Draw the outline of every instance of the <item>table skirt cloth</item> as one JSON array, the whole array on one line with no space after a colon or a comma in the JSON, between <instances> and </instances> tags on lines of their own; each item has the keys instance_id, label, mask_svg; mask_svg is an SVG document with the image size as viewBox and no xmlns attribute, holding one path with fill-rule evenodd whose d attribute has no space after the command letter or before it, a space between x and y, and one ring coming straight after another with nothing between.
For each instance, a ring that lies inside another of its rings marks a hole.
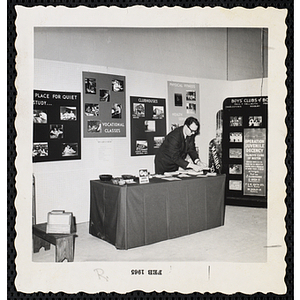
<instances>
[{"instance_id":1,"label":"table skirt cloth","mask_svg":"<svg viewBox=\"0 0 300 300\"><path fill-rule=\"evenodd\" d=\"M224 225L224 215L225 211L224 202L225 175L218 176L201 178L194 176L190 178L183 178L179 181L168 181L156 178L151 179L150 183L144 184L135 183L122 186L112 184L111 182L103 182L99 180L90 180L90 218L89 231L92 235L107 241L119 249L128 249L182 236Z\"/></svg>"}]
</instances>

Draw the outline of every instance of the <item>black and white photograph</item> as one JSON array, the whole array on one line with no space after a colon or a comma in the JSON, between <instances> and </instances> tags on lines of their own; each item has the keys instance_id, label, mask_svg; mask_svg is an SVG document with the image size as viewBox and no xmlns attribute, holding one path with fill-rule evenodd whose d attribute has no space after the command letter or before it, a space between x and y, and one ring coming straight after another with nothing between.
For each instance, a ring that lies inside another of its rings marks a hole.
<instances>
[{"instance_id":1,"label":"black and white photograph","mask_svg":"<svg viewBox=\"0 0 300 300\"><path fill-rule=\"evenodd\" d=\"M88 94L96 94L96 79L94 78L86 78L85 81L85 93Z\"/></svg>"},{"instance_id":2,"label":"black and white photograph","mask_svg":"<svg viewBox=\"0 0 300 300\"><path fill-rule=\"evenodd\" d=\"M99 104L90 103L86 103L85 106L85 112L84 110L85 116L99 116Z\"/></svg>"},{"instance_id":3,"label":"black and white photograph","mask_svg":"<svg viewBox=\"0 0 300 300\"><path fill-rule=\"evenodd\" d=\"M233 164L229 165L229 174L242 174L242 165L240 164Z\"/></svg>"},{"instance_id":4,"label":"black and white photograph","mask_svg":"<svg viewBox=\"0 0 300 300\"><path fill-rule=\"evenodd\" d=\"M176 93L174 95L174 104L175 106L179 106L179 107L183 106L183 103L182 94Z\"/></svg>"},{"instance_id":5,"label":"black and white photograph","mask_svg":"<svg viewBox=\"0 0 300 300\"><path fill-rule=\"evenodd\" d=\"M50 124L50 139L62 139L64 136L63 125L61 124Z\"/></svg>"},{"instance_id":6,"label":"black and white photograph","mask_svg":"<svg viewBox=\"0 0 300 300\"><path fill-rule=\"evenodd\" d=\"M196 101L196 91L190 90L192 91L187 91L186 94L186 101Z\"/></svg>"},{"instance_id":7,"label":"black and white photograph","mask_svg":"<svg viewBox=\"0 0 300 300\"><path fill-rule=\"evenodd\" d=\"M125 294L135 290L176 292L180 294L205 293L284 293L286 268L285 215L286 101L285 37L287 33L284 10L259 7L252 9L232 9L192 7L188 9L134 6L123 9L110 6L87 9L79 6L68 10L62 6L34 6L28 9L18 5L16 22L17 78L16 123L18 156L15 206L17 211L15 248L17 274L15 286L21 292L110 293ZM139 170L147 170L149 181L139 182ZM210 157L221 164L218 170L210 167ZM32 123L32 111L38 119ZM218 147L210 147L212 140Z\"/></svg>"},{"instance_id":8,"label":"black and white photograph","mask_svg":"<svg viewBox=\"0 0 300 300\"><path fill-rule=\"evenodd\" d=\"M188 103L187 102L186 107L187 114L196 114L196 104L192 103Z\"/></svg>"},{"instance_id":9,"label":"black and white photograph","mask_svg":"<svg viewBox=\"0 0 300 300\"><path fill-rule=\"evenodd\" d=\"M229 148L229 158L242 158L242 148Z\"/></svg>"},{"instance_id":10,"label":"black and white photograph","mask_svg":"<svg viewBox=\"0 0 300 300\"><path fill-rule=\"evenodd\" d=\"M145 117L145 104L143 103L133 103L133 112L132 117L134 118L138 118L142 117L141 118Z\"/></svg>"},{"instance_id":11,"label":"black and white photograph","mask_svg":"<svg viewBox=\"0 0 300 300\"><path fill-rule=\"evenodd\" d=\"M230 132L229 141L232 143L241 143L243 140L243 136L242 132Z\"/></svg>"},{"instance_id":12,"label":"black and white photograph","mask_svg":"<svg viewBox=\"0 0 300 300\"><path fill-rule=\"evenodd\" d=\"M93 133L102 132L102 125L101 121L97 120L88 120L87 123L87 131Z\"/></svg>"},{"instance_id":13,"label":"black and white photograph","mask_svg":"<svg viewBox=\"0 0 300 300\"><path fill-rule=\"evenodd\" d=\"M46 124L47 122L47 111L45 110L33 110L33 122L39 124Z\"/></svg>"},{"instance_id":14,"label":"black and white photograph","mask_svg":"<svg viewBox=\"0 0 300 300\"><path fill-rule=\"evenodd\" d=\"M158 149L161 145L163 142L165 137L154 137L154 148Z\"/></svg>"},{"instance_id":15,"label":"black and white photograph","mask_svg":"<svg viewBox=\"0 0 300 300\"><path fill-rule=\"evenodd\" d=\"M136 143L136 150L135 148L136 154L147 154L148 152L148 142L145 140L137 140Z\"/></svg>"},{"instance_id":16,"label":"black and white photograph","mask_svg":"<svg viewBox=\"0 0 300 300\"><path fill-rule=\"evenodd\" d=\"M156 130L156 124L155 120L145 120L144 122L144 126L145 132L155 132Z\"/></svg>"},{"instance_id":17,"label":"black and white photograph","mask_svg":"<svg viewBox=\"0 0 300 300\"><path fill-rule=\"evenodd\" d=\"M241 191L242 189L242 181L240 180L229 180L229 188L230 190Z\"/></svg>"},{"instance_id":18,"label":"black and white photograph","mask_svg":"<svg viewBox=\"0 0 300 300\"><path fill-rule=\"evenodd\" d=\"M110 102L110 90L102 89L100 89L99 93L100 95L100 99L98 100L105 102Z\"/></svg>"},{"instance_id":19,"label":"black and white photograph","mask_svg":"<svg viewBox=\"0 0 300 300\"><path fill-rule=\"evenodd\" d=\"M230 125L231 127L242 126L243 122L243 120L242 116L231 116L230 119Z\"/></svg>"},{"instance_id":20,"label":"black and white photograph","mask_svg":"<svg viewBox=\"0 0 300 300\"><path fill-rule=\"evenodd\" d=\"M33 147L32 154L33 157L41 157L48 156L48 142L35 142L37 143L33 143Z\"/></svg>"},{"instance_id":21,"label":"black and white photograph","mask_svg":"<svg viewBox=\"0 0 300 300\"><path fill-rule=\"evenodd\" d=\"M260 127L262 124L262 116L249 116L249 127Z\"/></svg>"},{"instance_id":22,"label":"black and white photograph","mask_svg":"<svg viewBox=\"0 0 300 300\"><path fill-rule=\"evenodd\" d=\"M122 117L122 105L119 103L114 103L112 107L111 116L113 118L121 119Z\"/></svg>"},{"instance_id":23,"label":"black and white photograph","mask_svg":"<svg viewBox=\"0 0 300 300\"><path fill-rule=\"evenodd\" d=\"M78 144L76 143L63 143L62 146L62 155L63 157L68 156L74 156L78 155Z\"/></svg>"},{"instance_id":24,"label":"black and white photograph","mask_svg":"<svg viewBox=\"0 0 300 300\"><path fill-rule=\"evenodd\" d=\"M123 92L124 90L124 82L121 80L114 79L112 82L112 91L115 92Z\"/></svg>"},{"instance_id":25,"label":"black and white photograph","mask_svg":"<svg viewBox=\"0 0 300 300\"><path fill-rule=\"evenodd\" d=\"M60 120L65 121L76 121L77 119L77 109L76 107L66 106L61 106L60 109Z\"/></svg>"},{"instance_id":26,"label":"black and white photograph","mask_svg":"<svg viewBox=\"0 0 300 300\"><path fill-rule=\"evenodd\" d=\"M153 119L163 119L165 115L164 112L164 107L162 106L153 106Z\"/></svg>"}]
</instances>

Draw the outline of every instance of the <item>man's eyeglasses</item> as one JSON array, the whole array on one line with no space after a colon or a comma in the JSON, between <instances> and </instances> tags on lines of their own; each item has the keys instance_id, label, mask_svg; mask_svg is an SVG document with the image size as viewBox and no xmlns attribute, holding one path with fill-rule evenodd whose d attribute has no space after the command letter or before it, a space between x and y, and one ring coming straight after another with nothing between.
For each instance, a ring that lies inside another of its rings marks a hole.
<instances>
[{"instance_id":1,"label":"man's eyeglasses","mask_svg":"<svg viewBox=\"0 0 300 300\"><path fill-rule=\"evenodd\" d=\"M188 124L187 127L188 127L192 134L196 134L198 129L198 127L196 130L192 130Z\"/></svg>"}]
</instances>

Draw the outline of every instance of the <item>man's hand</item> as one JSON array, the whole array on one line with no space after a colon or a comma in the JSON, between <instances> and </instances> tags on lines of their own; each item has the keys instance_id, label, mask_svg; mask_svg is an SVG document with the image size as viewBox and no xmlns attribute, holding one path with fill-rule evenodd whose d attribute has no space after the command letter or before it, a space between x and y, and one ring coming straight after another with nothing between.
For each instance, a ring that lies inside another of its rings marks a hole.
<instances>
[{"instance_id":1,"label":"man's hand","mask_svg":"<svg viewBox=\"0 0 300 300\"><path fill-rule=\"evenodd\" d=\"M202 167L197 164L195 164L191 162L190 162L187 167L188 168L190 168L197 172L200 172L202 169Z\"/></svg>"},{"instance_id":2,"label":"man's hand","mask_svg":"<svg viewBox=\"0 0 300 300\"><path fill-rule=\"evenodd\" d=\"M197 165L201 167L201 170L205 168L207 168L207 164L203 162L202 163L199 159L199 161L197 161Z\"/></svg>"}]
</instances>

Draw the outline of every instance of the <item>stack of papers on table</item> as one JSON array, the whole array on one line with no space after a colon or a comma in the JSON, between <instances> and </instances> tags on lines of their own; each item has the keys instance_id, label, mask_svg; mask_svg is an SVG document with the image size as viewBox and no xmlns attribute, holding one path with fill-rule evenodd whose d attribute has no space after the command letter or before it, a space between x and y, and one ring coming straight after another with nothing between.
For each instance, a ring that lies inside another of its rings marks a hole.
<instances>
[{"instance_id":1,"label":"stack of papers on table","mask_svg":"<svg viewBox=\"0 0 300 300\"><path fill-rule=\"evenodd\" d=\"M170 181L181 180L180 178L176 177L166 177L162 178L162 179Z\"/></svg>"},{"instance_id":2,"label":"stack of papers on table","mask_svg":"<svg viewBox=\"0 0 300 300\"><path fill-rule=\"evenodd\" d=\"M177 176L182 178L183 177L192 177L190 175L183 173L181 174L180 174Z\"/></svg>"},{"instance_id":3,"label":"stack of papers on table","mask_svg":"<svg viewBox=\"0 0 300 300\"><path fill-rule=\"evenodd\" d=\"M214 173L207 173L207 176L216 176L218 174Z\"/></svg>"}]
</instances>

